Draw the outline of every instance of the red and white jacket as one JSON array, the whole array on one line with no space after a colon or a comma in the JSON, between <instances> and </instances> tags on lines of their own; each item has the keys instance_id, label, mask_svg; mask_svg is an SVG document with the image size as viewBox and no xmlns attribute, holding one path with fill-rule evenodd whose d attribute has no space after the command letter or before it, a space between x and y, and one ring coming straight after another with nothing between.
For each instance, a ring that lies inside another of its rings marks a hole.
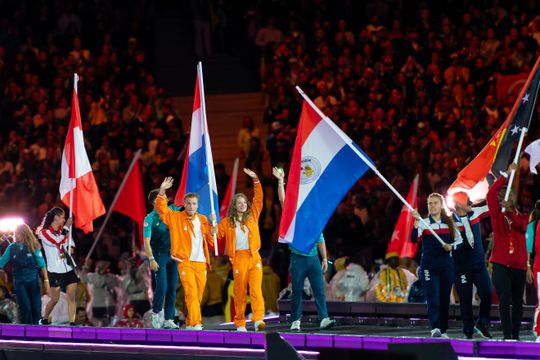
<instances>
[{"instance_id":1,"label":"red and white jacket","mask_svg":"<svg viewBox=\"0 0 540 360\"><path fill-rule=\"evenodd\" d=\"M48 272L62 274L74 270L72 266L70 266L66 258L62 256L63 248L67 249L69 234L61 229L56 232L50 225L49 227L40 231L38 236L42 243L47 265ZM64 229L69 230L66 226Z\"/></svg>"}]
</instances>

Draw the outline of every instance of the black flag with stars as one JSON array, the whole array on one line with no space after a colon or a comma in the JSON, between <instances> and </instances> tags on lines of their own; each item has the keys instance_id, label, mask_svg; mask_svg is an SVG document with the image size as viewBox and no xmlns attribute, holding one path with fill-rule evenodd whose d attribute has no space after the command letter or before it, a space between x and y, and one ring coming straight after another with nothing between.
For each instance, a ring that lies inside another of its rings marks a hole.
<instances>
[{"instance_id":1,"label":"black flag with stars","mask_svg":"<svg viewBox=\"0 0 540 360\"><path fill-rule=\"evenodd\" d=\"M540 69L539 65L540 59L538 59L533 69L533 72L524 86L525 90L520 92L520 98L516 99L516 102L513 107L511 112L508 116L511 120L506 128L495 159L491 169L492 175L496 178L500 176L501 172L506 172L514 147L514 145L518 143L522 130L529 128L532 116L534 112L540 81Z\"/></svg>"}]
</instances>

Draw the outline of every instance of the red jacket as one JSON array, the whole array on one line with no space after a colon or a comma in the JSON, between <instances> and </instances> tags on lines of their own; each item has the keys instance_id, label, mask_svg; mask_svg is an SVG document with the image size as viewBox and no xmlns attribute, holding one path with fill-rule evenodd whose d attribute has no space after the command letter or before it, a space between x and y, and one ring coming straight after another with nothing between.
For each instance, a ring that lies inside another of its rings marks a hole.
<instances>
[{"instance_id":1,"label":"red jacket","mask_svg":"<svg viewBox=\"0 0 540 360\"><path fill-rule=\"evenodd\" d=\"M527 252L525 234L528 221L528 215L520 213L515 209L511 212L502 213L498 198L499 190L508 182L502 175L493 183L488 192L487 197L487 202L493 230L493 248L490 262L516 269L527 270ZM513 242L514 251L510 255L510 242Z\"/></svg>"}]
</instances>

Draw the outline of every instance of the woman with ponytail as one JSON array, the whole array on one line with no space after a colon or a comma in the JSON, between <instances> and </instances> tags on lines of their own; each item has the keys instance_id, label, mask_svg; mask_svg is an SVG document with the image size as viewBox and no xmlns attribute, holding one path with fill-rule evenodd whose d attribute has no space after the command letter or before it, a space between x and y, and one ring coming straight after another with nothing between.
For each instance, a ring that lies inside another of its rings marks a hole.
<instances>
[{"instance_id":1,"label":"woman with ponytail","mask_svg":"<svg viewBox=\"0 0 540 360\"><path fill-rule=\"evenodd\" d=\"M75 265L72 260L71 255L67 247L69 237L68 233L72 224L71 218L66 221L65 217L65 213L63 209L56 207L48 211L45 215L41 224L36 231L42 243L45 254L50 283L50 290L49 292L50 300L46 305L43 317L40 321L40 325L49 325L51 322L49 317L60 297L60 289L65 287L67 296L70 326L75 324L76 306L75 298L77 286L79 280L75 270Z\"/></svg>"},{"instance_id":2,"label":"woman with ponytail","mask_svg":"<svg viewBox=\"0 0 540 360\"><path fill-rule=\"evenodd\" d=\"M49 290L48 278L46 270L46 265L41 252L41 247L27 224L20 224L15 230L14 236L15 242L9 245L0 259L0 268L4 268L11 261L13 271L14 287L18 305L21 323L26 324L37 325L41 315L41 287L39 273L41 271L44 281L45 289Z\"/></svg>"},{"instance_id":3,"label":"woman with ponytail","mask_svg":"<svg viewBox=\"0 0 540 360\"><path fill-rule=\"evenodd\" d=\"M462 238L458 229L447 212L443 196L437 193L433 193L428 196L427 203L429 215L421 224L419 212L414 211L413 215L415 219L414 228L411 235L411 242L422 241L422 251L419 276L424 288L428 307L428 315L431 328L431 336L448 338L447 334L450 297L454 276L454 264L451 254L451 250L462 243ZM424 224L425 223L444 241L443 246Z\"/></svg>"}]
</instances>

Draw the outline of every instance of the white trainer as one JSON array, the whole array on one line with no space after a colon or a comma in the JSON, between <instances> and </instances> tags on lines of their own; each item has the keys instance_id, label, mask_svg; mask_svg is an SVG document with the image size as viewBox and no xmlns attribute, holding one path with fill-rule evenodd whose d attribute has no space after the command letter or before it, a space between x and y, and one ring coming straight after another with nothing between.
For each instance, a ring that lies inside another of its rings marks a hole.
<instances>
[{"instance_id":1,"label":"white trainer","mask_svg":"<svg viewBox=\"0 0 540 360\"><path fill-rule=\"evenodd\" d=\"M170 320L165 320L163 324L163 328L166 329L179 329L179 327L173 320L169 319Z\"/></svg>"},{"instance_id":2,"label":"white trainer","mask_svg":"<svg viewBox=\"0 0 540 360\"><path fill-rule=\"evenodd\" d=\"M156 329L160 329L162 326L160 319L160 315L158 314L152 313L151 316L151 322L152 328Z\"/></svg>"},{"instance_id":3,"label":"white trainer","mask_svg":"<svg viewBox=\"0 0 540 360\"><path fill-rule=\"evenodd\" d=\"M450 337L446 334L448 333L441 333L441 336L440 337L444 339L450 339Z\"/></svg>"},{"instance_id":4,"label":"white trainer","mask_svg":"<svg viewBox=\"0 0 540 360\"><path fill-rule=\"evenodd\" d=\"M200 324L198 324L194 326L194 330L199 331L203 330L203 326Z\"/></svg>"},{"instance_id":5,"label":"white trainer","mask_svg":"<svg viewBox=\"0 0 540 360\"><path fill-rule=\"evenodd\" d=\"M322 320L320 324L320 330L324 330L332 328L336 323L336 321L331 319L327 317Z\"/></svg>"},{"instance_id":6,"label":"white trainer","mask_svg":"<svg viewBox=\"0 0 540 360\"><path fill-rule=\"evenodd\" d=\"M300 320L296 320L292 322L290 329L292 331L300 331L300 330L301 321Z\"/></svg>"},{"instance_id":7,"label":"white trainer","mask_svg":"<svg viewBox=\"0 0 540 360\"><path fill-rule=\"evenodd\" d=\"M440 338L442 334L441 333L439 328L435 328L431 330L431 337L438 338Z\"/></svg>"},{"instance_id":8,"label":"white trainer","mask_svg":"<svg viewBox=\"0 0 540 360\"><path fill-rule=\"evenodd\" d=\"M245 326L239 326L238 328L237 326L237 331L240 332L247 332L247 330Z\"/></svg>"}]
</instances>

